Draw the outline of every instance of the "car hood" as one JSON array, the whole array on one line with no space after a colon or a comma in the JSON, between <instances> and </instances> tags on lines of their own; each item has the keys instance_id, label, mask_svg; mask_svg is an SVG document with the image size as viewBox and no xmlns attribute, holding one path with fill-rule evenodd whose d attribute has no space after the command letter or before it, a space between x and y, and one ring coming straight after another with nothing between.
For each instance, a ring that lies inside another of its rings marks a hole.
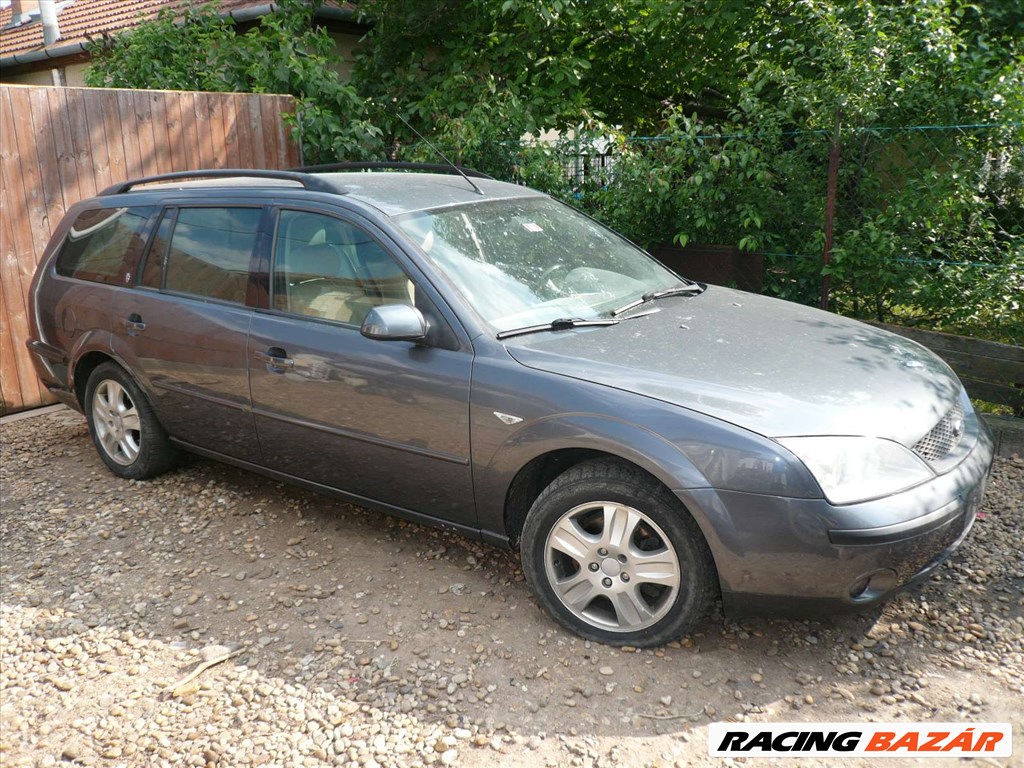
<instances>
[{"instance_id":1,"label":"car hood","mask_svg":"<svg viewBox=\"0 0 1024 768\"><path fill-rule=\"evenodd\" d=\"M801 305L713 286L697 296L665 298L635 310L654 309L653 314L624 320L616 326L572 330L515 337L505 341L509 353L523 365L644 395L713 416L769 437L808 435L861 435L883 437L911 446L932 428L960 396L961 384L947 365L920 344L859 322Z\"/></svg>"}]
</instances>

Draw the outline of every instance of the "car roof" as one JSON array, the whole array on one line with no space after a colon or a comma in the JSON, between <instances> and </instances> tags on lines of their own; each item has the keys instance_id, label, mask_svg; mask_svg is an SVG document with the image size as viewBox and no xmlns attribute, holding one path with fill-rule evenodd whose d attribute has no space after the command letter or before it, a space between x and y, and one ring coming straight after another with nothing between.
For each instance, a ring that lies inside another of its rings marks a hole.
<instances>
[{"instance_id":1,"label":"car roof","mask_svg":"<svg viewBox=\"0 0 1024 768\"><path fill-rule=\"evenodd\" d=\"M459 175L415 172L373 171L369 172L338 172L309 174L346 197L376 209L388 216L435 208L507 199L545 197L543 193L526 187L484 178L474 178L471 183ZM241 175L237 177L150 184L133 188L133 192L142 193L175 190L245 189L266 188L303 192L300 181L287 179L251 177ZM321 189L309 194L325 194Z\"/></svg>"},{"instance_id":2,"label":"car roof","mask_svg":"<svg viewBox=\"0 0 1024 768\"><path fill-rule=\"evenodd\" d=\"M340 173L318 174L348 190L347 196L378 209L388 215L396 215L409 212L448 206L505 199L532 197L543 197L543 194L529 188L495 180L474 178L472 184L479 188L480 192L476 191L466 179L456 175L398 172L350 172Z\"/></svg>"}]
</instances>

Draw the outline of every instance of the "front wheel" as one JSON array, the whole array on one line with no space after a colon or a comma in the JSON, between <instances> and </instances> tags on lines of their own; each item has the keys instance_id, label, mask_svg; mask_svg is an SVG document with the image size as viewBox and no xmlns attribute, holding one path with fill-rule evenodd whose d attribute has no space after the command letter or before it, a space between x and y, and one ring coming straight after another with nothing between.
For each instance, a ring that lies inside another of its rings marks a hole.
<instances>
[{"instance_id":1,"label":"front wheel","mask_svg":"<svg viewBox=\"0 0 1024 768\"><path fill-rule=\"evenodd\" d=\"M89 377L86 388L85 408L90 433L99 454L109 469L119 476L130 479L146 479L157 475L171 468L177 459L178 451L171 443L140 388L126 371L115 363L109 362L98 366Z\"/></svg>"},{"instance_id":2,"label":"front wheel","mask_svg":"<svg viewBox=\"0 0 1024 768\"><path fill-rule=\"evenodd\" d=\"M678 500L653 478L635 467L614 461L597 460L577 465L556 478L540 495L529 512L521 541L522 562L527 581L546 609L564 626L585 638L613 645L656 646L682 636L705 614L715 594L716 581L713 560L698 526Z\"/></svg>"}]
</instances>

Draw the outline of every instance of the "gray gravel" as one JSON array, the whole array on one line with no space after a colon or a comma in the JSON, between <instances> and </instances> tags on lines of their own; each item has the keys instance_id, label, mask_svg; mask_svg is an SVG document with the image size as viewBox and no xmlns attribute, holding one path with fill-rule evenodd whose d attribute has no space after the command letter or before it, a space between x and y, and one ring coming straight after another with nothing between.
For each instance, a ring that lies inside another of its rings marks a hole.
<instances>
[{"instance_id":1,"label":"gray gravel","mask_svg":"<svg viewBox=\"0 0 1024 768\"><path fill-rule=\"evenodd\" d=\"M1024 561L1019 543L1024 525L1024 459L999 459L981 518L964 547L928 583L865 615L818 622L725 619L716 613L693 635L656 650L613 649L582 641L557 629L529 597L515 556L448 533L421 528L210 462L193 459L180 470L148 483L125 482L110 475L92 451L81 416L65 411L0 426L0 579L3 583L0 622L0 765L246 766L251 765L524 765L623 766L721 764L706 757L706 723L716 720L1007 720L1024 734ZM170 690L200 664L226 656L184 685Z\"/></svg>"}]
</instances>

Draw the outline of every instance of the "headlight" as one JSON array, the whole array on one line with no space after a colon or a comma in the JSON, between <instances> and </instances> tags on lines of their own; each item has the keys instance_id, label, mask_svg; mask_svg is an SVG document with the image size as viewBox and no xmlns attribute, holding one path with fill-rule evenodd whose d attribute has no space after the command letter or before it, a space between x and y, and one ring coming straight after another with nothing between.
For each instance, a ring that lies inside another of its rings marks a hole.
<instances>
[{"instance_id":1,"label":"headlight","mask_svg":"<svg viewBox=\"0 0 1024 768\"><path fill-rule=\"evenodd\" d=\"M869 500L901 491L934 477L930 468L906 447L886 439L862 437L791 437L776 440L801 460L819 483L826 497L832 504L840 505Z\"/></svg>"}]
</instances>

